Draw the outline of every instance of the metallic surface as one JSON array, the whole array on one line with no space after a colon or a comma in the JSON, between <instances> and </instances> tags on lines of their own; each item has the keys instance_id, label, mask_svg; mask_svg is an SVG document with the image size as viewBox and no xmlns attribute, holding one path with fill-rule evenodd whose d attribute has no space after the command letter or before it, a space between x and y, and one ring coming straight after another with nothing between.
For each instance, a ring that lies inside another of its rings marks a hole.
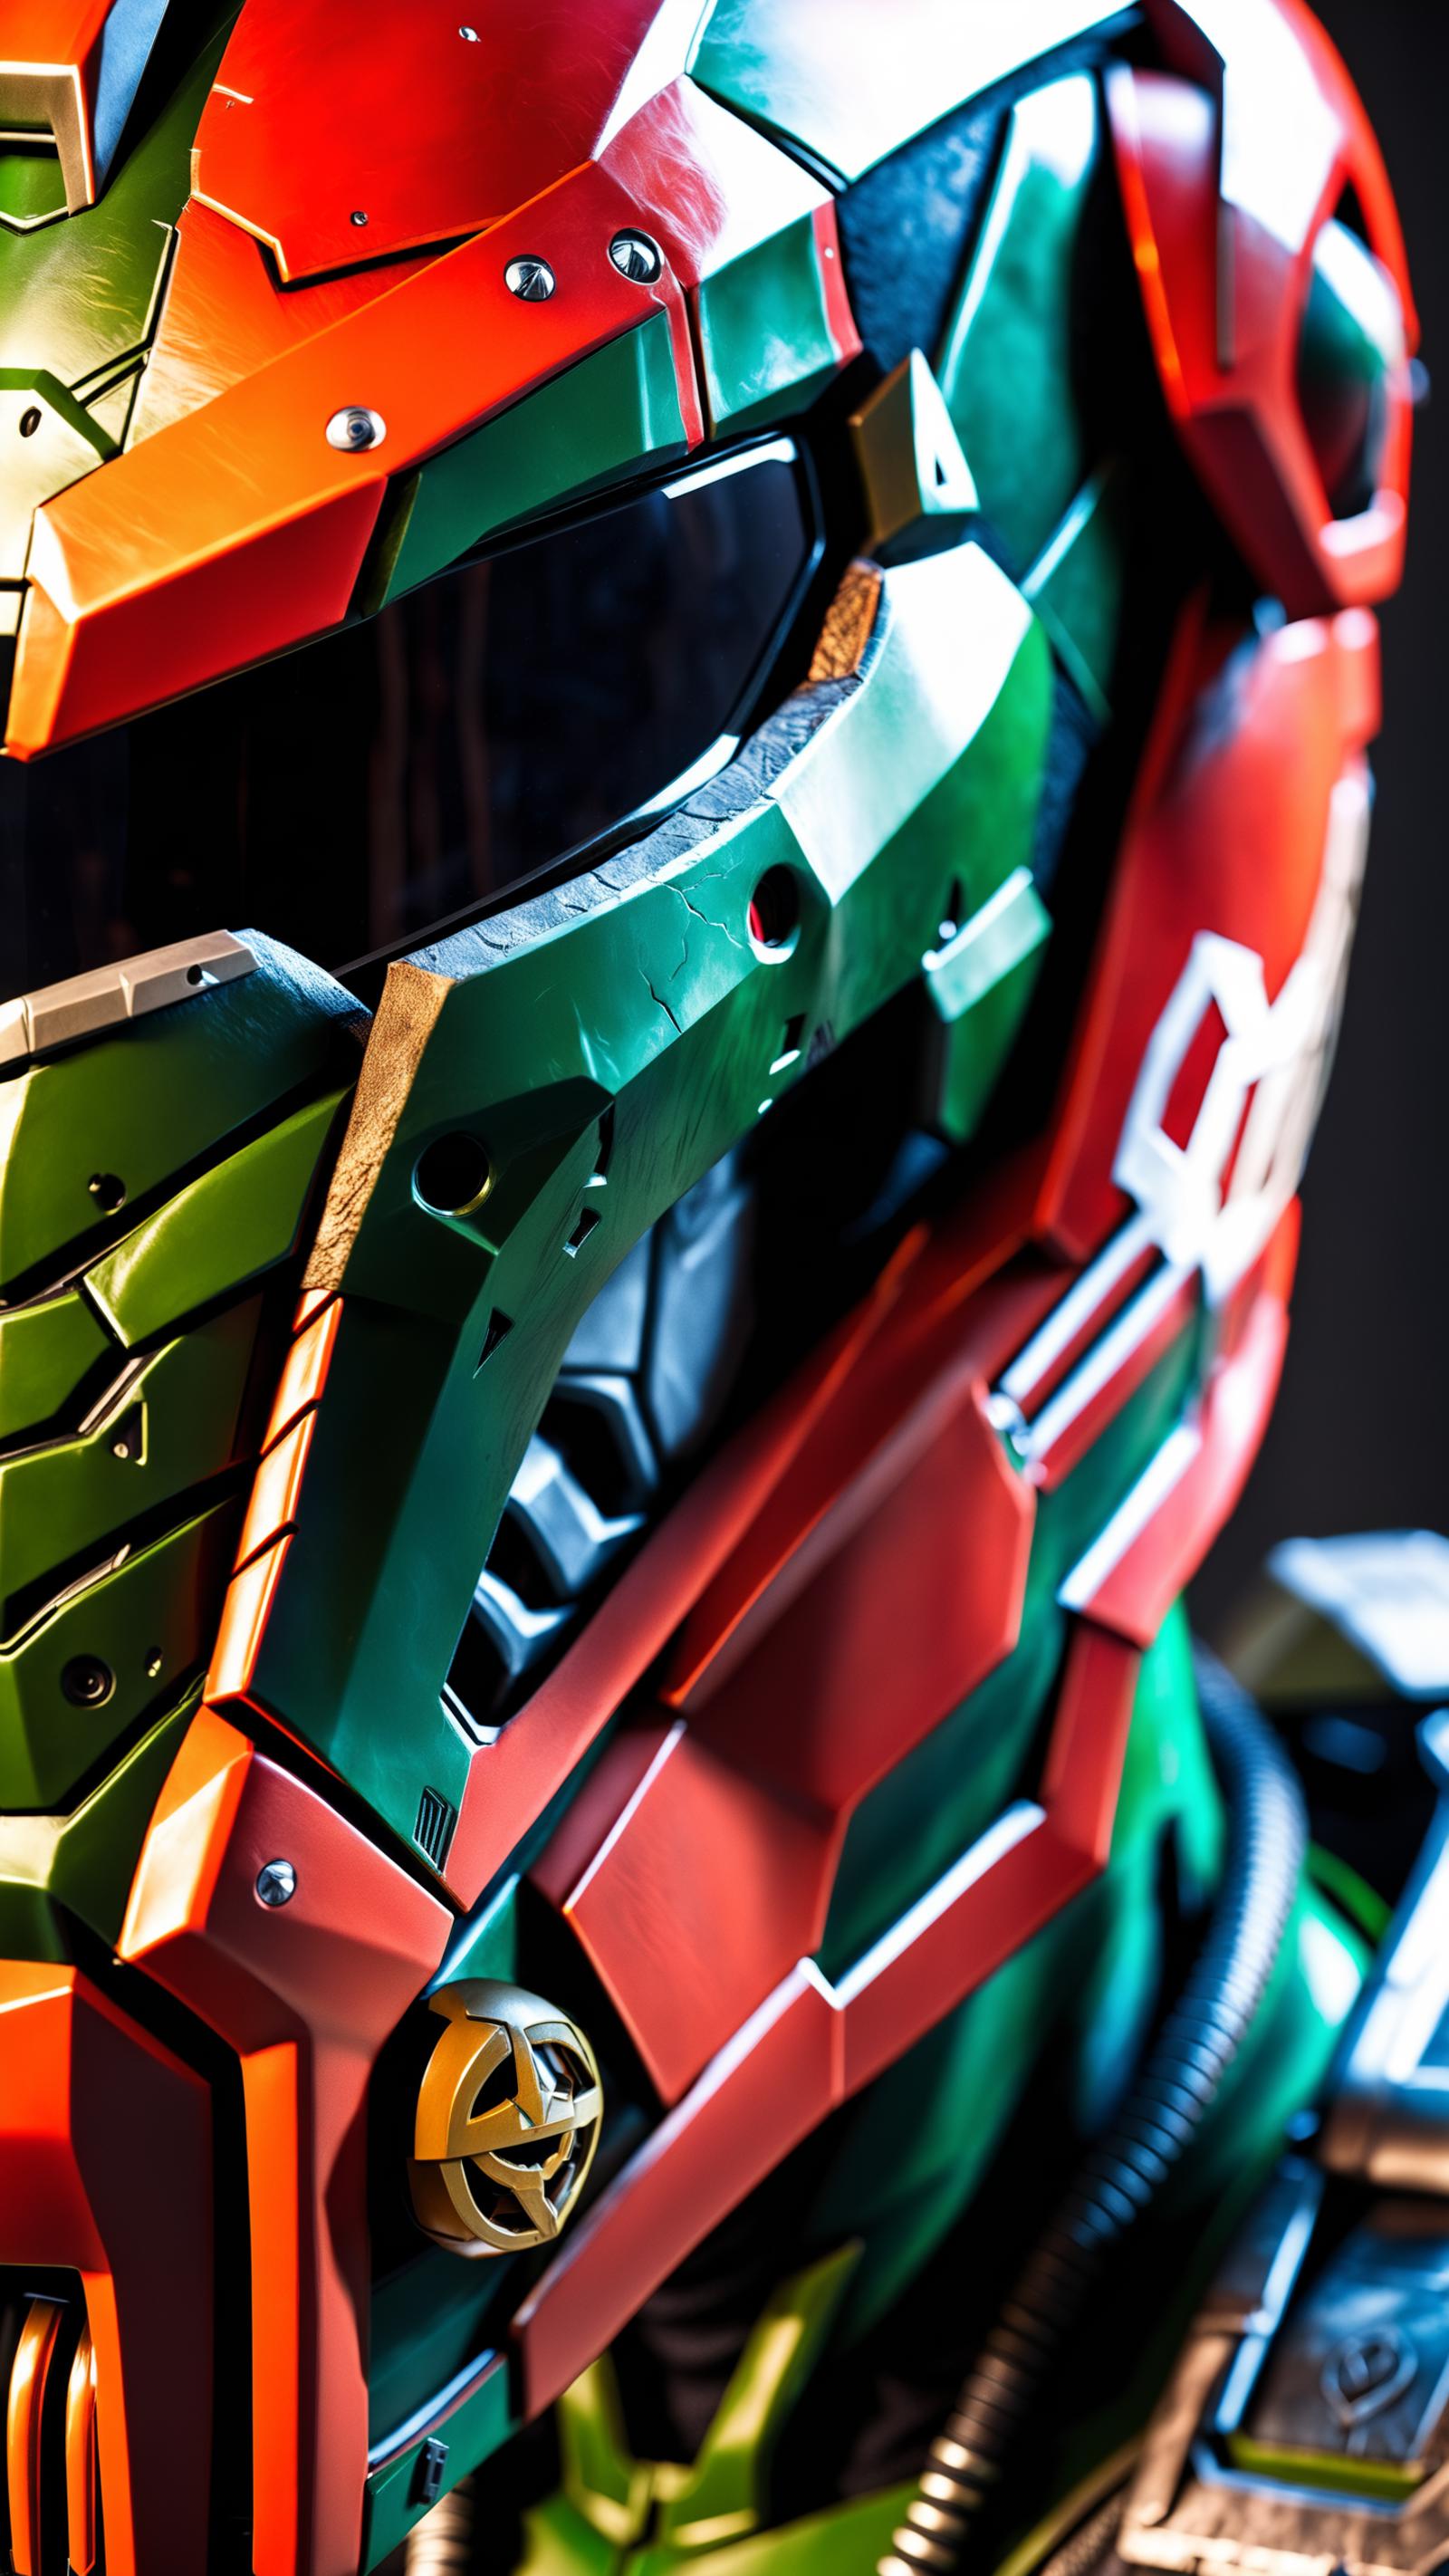
<instances>
[{"instance_id":1,"label":"metallic surface","mask_svg":"<svg viewBox=\"0 0 1449 2576\"><path fill-rule=\"evenodd\" d=\"M223 930L208 937L183 941L126 961L124 965L82 974L0 1005L0 1068L21 1064L54 1048L172 1004L253 971L257 960L245 943Z\"/></svg>"},{"instance_id":2,"label":"metallic surface","mask_svg":"<svg viewBox=\"0 0 1449 2576\"><path fill-rule=\"evenodd\" d=\"M446 2023L424 2070L418 2097L410 2172L414 2205L420 2225L456 2253L514 2253L550 2243L564 2227L585 2184L599 2141L604 2101L594 2054L578 2026L539 1998L486 1982L443 1985L431 1998L431 2009Z\"/></svg>"}]
</instances>

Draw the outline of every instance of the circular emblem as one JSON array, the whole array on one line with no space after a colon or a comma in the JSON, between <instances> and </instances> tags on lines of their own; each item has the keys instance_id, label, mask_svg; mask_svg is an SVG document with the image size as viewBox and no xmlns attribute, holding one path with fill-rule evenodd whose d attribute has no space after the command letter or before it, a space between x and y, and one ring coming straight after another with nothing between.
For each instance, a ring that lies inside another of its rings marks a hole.
<instances>
[{"instance_id":1,"label":"circular emblem","mask_svg":"<svg viewBox=\"0 0 1449 2576\"><path fill-rule=\"evenodd\" d=\"M602 2092L594 2054L580 2029L546 2002L521 1990L489 1982L467 1981L438 1990L429 2008L445 2022L425 2069L418 2097L411 2175L414 2208L421 2227L447 2249L472 2256L530 2250L555 2239L574 2207L593 2159L602 2115Z\"/></svg>"}]
</instances>

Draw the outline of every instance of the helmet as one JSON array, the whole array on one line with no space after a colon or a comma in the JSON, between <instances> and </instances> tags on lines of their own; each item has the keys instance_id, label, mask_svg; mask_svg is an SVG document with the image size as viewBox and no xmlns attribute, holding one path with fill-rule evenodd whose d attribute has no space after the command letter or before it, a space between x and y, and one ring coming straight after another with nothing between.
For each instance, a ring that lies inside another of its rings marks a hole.
<instances>
[{"instance_id":1,"label":"helmet","mask_svg":"<svg viewBox=\"0 0 1449 2576\"><path fill-rule=\"evenodd\" d=\"M1273 1400L1297 1241L1296 1191L1331 1051L1368 823L1377 630L1404 548L1415 323L1388 182L1345 72L1299 0L545 0L331 10L315 0L25 0L0 50L0 684L0 2392L9 2387L9 2543L17 2568L319 2576L375 2566L484 2459L497 2497L565 2391L573 2512L614 2545L721 2542L777 2510L723 2433L684 2476L729 2384L779 2401L918 2297L1045 2066L1087 2129L1105 2011L1116 2043L1148 2015L1163 1921L1212 1883L1216 1810L1174 1606L1237 1495ZM1335 2015L1295 1967L1241 2155L1310 2087ZM811 2512L867 2492L842 2405L800 2495Z\"/></svg>"}]
</instances>

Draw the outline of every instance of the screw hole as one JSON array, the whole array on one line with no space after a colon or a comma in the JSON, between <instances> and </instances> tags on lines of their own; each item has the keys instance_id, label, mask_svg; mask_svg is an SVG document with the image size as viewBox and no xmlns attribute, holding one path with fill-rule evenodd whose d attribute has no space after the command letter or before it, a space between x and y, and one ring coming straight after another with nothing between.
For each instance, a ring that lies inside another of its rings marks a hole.
<instances>
[{"instance_id":1,"label":"screw hole","mask_svg":"<svg viewBox=\"0 0 1449 2576\"><path fill-rule=\"evenodd\" d=\"M350 222L353 227L362 228L368 224L369 218L366 210L356 209L350 213Z\"/></svg>"},{"instance_id":2,"label":"screw hole","mask_svg":"<svg viewBox=\"0 0 1449 2576\"><path fill-rule=\"evenodd\" d=\"M757 946L770 951L783 950L791 944L800 925L800 902L797 881L788 866L778 865L767 870L756 885L748 910L750 934Z\"/></svg>"},{"instance_id":3,"label":"screw hole","mask_svg":"<svg viewBox=\"0 0 1449 2576\"><path fill-rule=\"evenodd\" d=\"M419 1201L433 1213L463 1217L478 1207L488 1195L494 1177L487 1152L476 1138L459 1130L434 1140L422 1153L414 1170L414 1188Z\"/></svg>"},{"instance_id":4,"label":"screw hole","mask_svg":"<svg viewBox=\"0 0 1449 2576\"><path fill-rule=\"evenodd\" d=\"M22 413L19 423L19 434L26 439L33 437L40 429L43 415L40 407L31 405Z\"/></svg>"},{"instance_id":5,"label":"screw hole","mask_svg":"<svg viewBox=\"0 0 1449 2576\"><path fill-rule=\"evenodd\" d=\"M945 947L957 937L966 916L965 891L961 879L953 879L944 899L938 929L939 946Z\"/></svg>"},{"instance_id":6,"label":"screw hole","mask_svg":"<svg viewBox=\"0 0 1449 2576\"><path fill-rule=\"evenodd\" d=\"M61 1686L63 1695L72 1706L85 1709L99 1708L109 1700L115 1688L114 1676L108 1664L98 1657L83 1655L71 1658L62 1669Z\"/></svg>"},{"instance_id":7,"label":"screw hole","mask_svg":"<svg viewBox=\"0 0 1449 2576\"><path fill-rule=\"evenodd\" d=\"M98 1173L91 1176L87 1186L90 1194L103 1214L114 1214L124 1205L127 1193L125 1184L119 1176L111 1173Z\"/></svg>"}]
</instances>

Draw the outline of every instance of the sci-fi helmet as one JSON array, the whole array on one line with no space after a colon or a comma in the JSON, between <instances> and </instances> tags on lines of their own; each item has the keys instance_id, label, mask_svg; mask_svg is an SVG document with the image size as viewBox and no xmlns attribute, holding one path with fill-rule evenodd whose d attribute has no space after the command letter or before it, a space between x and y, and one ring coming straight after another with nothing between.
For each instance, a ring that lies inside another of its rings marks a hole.
<instances>
[{"instance_id":1,"label":"sci-fi helmet","mask_svg":"<svg viewBox=\"0 0 1449 2576\"><path fill-rule=\"evenodd\" d=\"M26 0L0 50L0 2009L0 2395L9 2386L8 2542L17 2566L331 2575L379 2564L436 2498L532 2422L801 2143L882 2103L928 2158L910 2053L1105 1868L1142 1658L1234 1502L1273 1400L1297 1241L1296 1190L1329 1062L1366 838L1380 601L1404 553L1415 320L1384 167L1340 63L1301 0L464 0L473 17L376 0L346 30L318 0ZM932 2219L879 2260L919 2265L958 2201Z\"/></svg>"}]
</instances>

